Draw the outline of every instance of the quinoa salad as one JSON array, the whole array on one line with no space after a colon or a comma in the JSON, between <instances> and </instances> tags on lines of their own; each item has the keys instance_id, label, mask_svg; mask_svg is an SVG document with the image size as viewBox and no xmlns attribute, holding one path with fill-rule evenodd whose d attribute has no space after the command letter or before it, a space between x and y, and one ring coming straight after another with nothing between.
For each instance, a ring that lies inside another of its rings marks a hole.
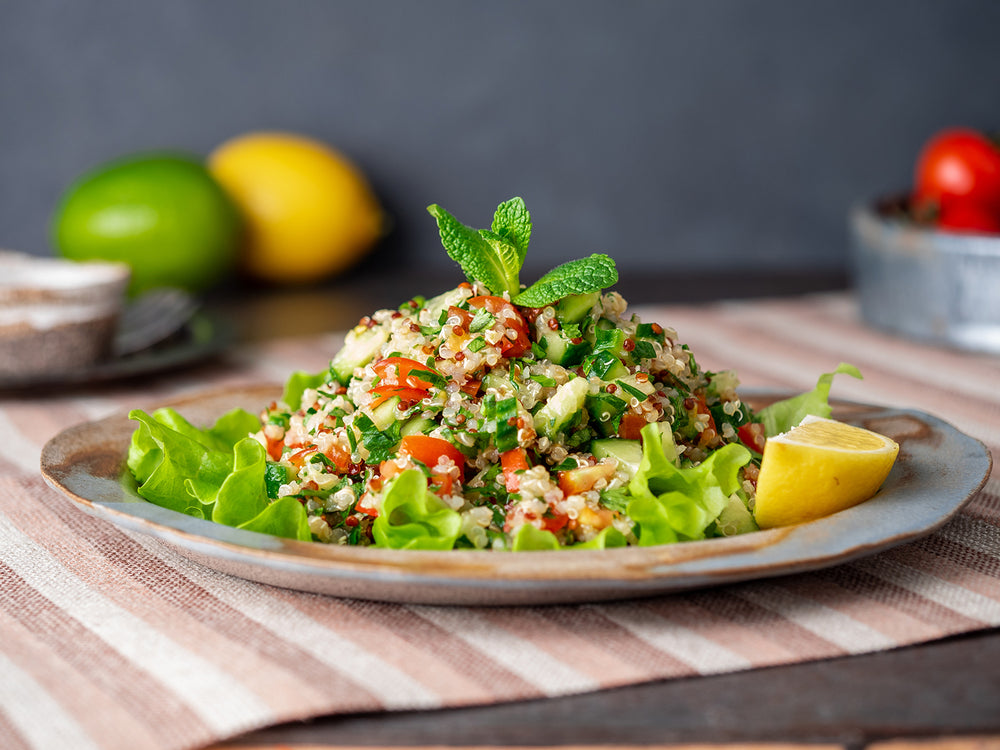
<instances>
[{"instance_id":1,"label":"quinoa salad","mask_svg":"<svg viewBox=\"0 0 1000 750\"><path fill-rule=\"evenodd\" d=\"M130 414L138 423L127 461L143 498L176 510L234 526L320 543L411 549L552 550L662 544L756 531L753 513L755 485L766 435L782 431L805 411L822 412L833 372L822 377L815 391L755 413L740 399L734 372L705 372L675 330L631 315L623 296L607 289L618 279L614 264L603 254L564 264L527 288L517 279L532 226L523 202L516 198L498 207L491 230L471 230L438 206L431 206L446 250L466 272L467 282L428 299L417 297L361 319L322 373L293 373L281 397L253 415L237 409L209 428L196 428L171 409Z\"/></svg>"}]
</instances>

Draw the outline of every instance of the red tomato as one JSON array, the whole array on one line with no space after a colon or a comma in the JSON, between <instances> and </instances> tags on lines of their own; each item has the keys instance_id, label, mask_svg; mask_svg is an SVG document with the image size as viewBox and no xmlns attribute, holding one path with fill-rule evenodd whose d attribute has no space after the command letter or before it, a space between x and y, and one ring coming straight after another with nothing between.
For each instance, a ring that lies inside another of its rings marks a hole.
<instances>
[{"instance_id":1,"label":"red tomato","mask_svg":"<svg viewBox=\"0 0 1000 750\"><path fill-rule=\"evenodd\" d=\"M759 423L747 423L737 428L737 434L740 440L745 446L758 453L763 453L766 438L763 424Z\"/></svg>"},{"instance_id":2,"label":"red tomato","mask_svg":"<svg viewBox=\"0 0 1000 750\"><path fill-rule=\"evenodd\" d=\"M299 470L302 468L306 461L310 456L319 450L315 447L305 447L293 453L288 456L288 461Z\"/></svg>"},{"instance_id":3,"label":"red tomato","mask_svg":"<svg viewBox=\"0 0 1000 750\"><path fill-rule=\"evenodd\" d=\"M473 320L473 314L466 310L455 306L449 306L448 311L448 317L457 317L459 320L459 324L467 330Z\"/></svg>"},{"instance_id":4,"label":"red tomato","mask_svg":"<svg viewBox=\"0 0 1000 750\"><path fill-rule=\"evenodd\" d=\"M938 227L948 230L975 233L1000 234L1000 208L991 211L977 203L954 202L941 207L936 223Z\"/></svg>"},{"instance_id":5,"label":"red tomato","mask_svg":"<svg viewBox=\"0 0 1000 750\"><path fill-rule=\"evenodd\" d=\"M541 520L541 529L553 532L559 531L567 525L570 519L567 515L553 512L551 515L543 516Z\"/></svg>"},{"instance_id":6,"label":"red tomato","mask_svg":"<svg viewBox=\"0 0 1000 750\"><path fill-rule=\"evenodd\" d=\"M528 332L528 326L524 318L514 305L499 297L482 295L473 297L469 301L469 307L484 308L493 315L499 316L503 312L507 329L515 332L516 336L513 340L505 336L500 343L501 353L506 357L521 357L531 349L531 343Z\"/></svg>"},{"instance_id":7,"label":"red tomato","mask_svg":"<svg viewBox=\"0 0 1000 750\"><path fill-rule=\"evenodd\" d=\"M405 436L401 440L398 453L408 455L431 468L435 466L442 455L449 457L459 468L460 474L464 482L464 470L465 460L464 456L456 447L446 440L430 436L417 434Z\"/></svg>"},{"instance_id":8,"label":"red tomato","mask_svg":"<svg viewBox=\"0 0 1000 750\"><path fill-rule=\"evenodd\" d=\"M369 392L377 397L371 402L370 407L372 409L376 408L387 400L395 396L399 396L402 404L408 406L421 400L428 395L428 391L423 389L403 387L395 385L376 386Z\"/></svg>"},{"instance_id":9,"label":"red tomato","mask_svg":"<svg viewBox=\"0 0 1000 750\"><path fill-rule=\"evenodd\" d=\"M398 385L414 388L427 389L431 387L438 378L428 377L436 374L434 370L415 360L403 357L390 357L377 362L372 366L376 373L383 379L394 376ZM426 373L422 378L421 373Z\"/></svg>"},{"instance_id":10,"label":"red tomato","mask_svg":"<svg viewBox=\"0 0 1000 750\"><path fill-rule=\"evenodd\" d=\"M981 133L964 127L941 131L928 141L921 152L915 169L913 207L917 213L937 208L943 211L953 202L970 202L980 204L984 209L1000 212L1000 148Z\"/></svg>"},{"instance_id":11,"label":"red tomato","mask_svg":"<svg viewBox=\"0 0 1000 750\"><path fill-rule=\"evenodd\" d=\"M502 469L504 474L506 487L509 492L515 492L519 490L519 478L516 472L526 470L530 468L525 449L521 447L517 447L504 452L500 456Z\"/></svg>"},{"instance_id":12,"label":"red tomato","mask_svg":"<svg viewBox=\"0 0 1000 750\"><path fill-rule=\"evenodd\" d=\"M641 430L647 423L646 419L641 415L634 412L628 412L622 416L619 427L618 436L623 439L634 440L639 440L641 436Z\"/></svg>"}]
</instances>

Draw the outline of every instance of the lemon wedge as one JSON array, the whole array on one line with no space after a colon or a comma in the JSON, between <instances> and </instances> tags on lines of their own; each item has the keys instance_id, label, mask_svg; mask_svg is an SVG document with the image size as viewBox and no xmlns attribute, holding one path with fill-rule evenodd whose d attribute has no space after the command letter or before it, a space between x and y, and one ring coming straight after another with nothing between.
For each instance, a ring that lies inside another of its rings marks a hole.
<instances>
[{"instance_id":1,"label":"lemon wedge","mask_svg":"<svg viewBox=\"0 0 1000 750\"><path fill-rule=\"evenodd\" d=\"M787 432L767 439L757 484L754 517L761 528L783 526L814 520L858 504L872 497L886 479L898 455L899 445L886 436L834 420L807 415L798 426Z\"/></svg>"}]
</instances>

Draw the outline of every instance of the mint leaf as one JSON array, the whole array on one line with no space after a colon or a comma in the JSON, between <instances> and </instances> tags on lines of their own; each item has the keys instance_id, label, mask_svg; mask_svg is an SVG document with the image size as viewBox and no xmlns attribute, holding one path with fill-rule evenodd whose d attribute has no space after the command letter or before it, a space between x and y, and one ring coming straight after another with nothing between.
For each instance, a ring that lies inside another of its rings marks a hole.
<instances>
[{"instance_id":1,"label":"mint leaf","mask_svg":"<svg viewBox=\"0 0 1000 750\"><path fill-rule=\"evenodd\" d=\"M515 304L528 307L542 307L570 295L599 291L618 282L618 274L614 261L605 254L594 254L586 258L567 262L546 273L542 278L512 299Z\"/></svg>"},{"instance_id":2,"label":"mint leaf","mask_svg":"<svg viewBox=\"0 0 1000 750\"><path fill-rule=\"evenodd\" d=\"M495 212L492 227L492 232L509 243L515 248L522 266L524 261L531 234L532 226L529 213L523 200L519 197L514 197L498 206Z\"/></svg>"},{"instance_id":3,"label":"mint leaf","mask_svg":"<svg viewBox=\"0 0 1000 750\"><path fill-rule=\"evenodd\" d=\"M520 289L518 276L523 258L515 245L503 236L491 230L477 230L463 224L439 205L433 204L426 210L436 219L442 243L449 256L458 263L470 282L480 281L495 295L501 295L506 291L513 295Z\"/></svg>"}]
</instances>

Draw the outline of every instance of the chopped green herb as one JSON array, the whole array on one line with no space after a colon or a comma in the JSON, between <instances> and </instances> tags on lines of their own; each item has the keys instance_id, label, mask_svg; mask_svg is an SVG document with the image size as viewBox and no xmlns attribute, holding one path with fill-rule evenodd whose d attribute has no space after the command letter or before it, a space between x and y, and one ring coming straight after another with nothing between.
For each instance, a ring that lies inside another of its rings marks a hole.
<instances>
[{"instance_id":1,"label":"chopped green herb","mask_svg":"<svg viewBox=\"0 0 1000 750\"><path fill-rule=\"evenodd\" d=\"M496 321L496 317L484 308L480 308L475 315L469 327L469 331L473 333L479 333L493 326Z\"/></svg>"},{"instance_id":2,"label":"chopped green herb","mask_svg":"<svg viewBox=\"0 0 1000 750\"><path fill-rule=\"evenodd\" d=\"M621 380L617 380L616 384L621 388L632 396L636 398L641 402L644 401L648 398L647 394L635 387Z\"/></svg>"}]
</instances>

